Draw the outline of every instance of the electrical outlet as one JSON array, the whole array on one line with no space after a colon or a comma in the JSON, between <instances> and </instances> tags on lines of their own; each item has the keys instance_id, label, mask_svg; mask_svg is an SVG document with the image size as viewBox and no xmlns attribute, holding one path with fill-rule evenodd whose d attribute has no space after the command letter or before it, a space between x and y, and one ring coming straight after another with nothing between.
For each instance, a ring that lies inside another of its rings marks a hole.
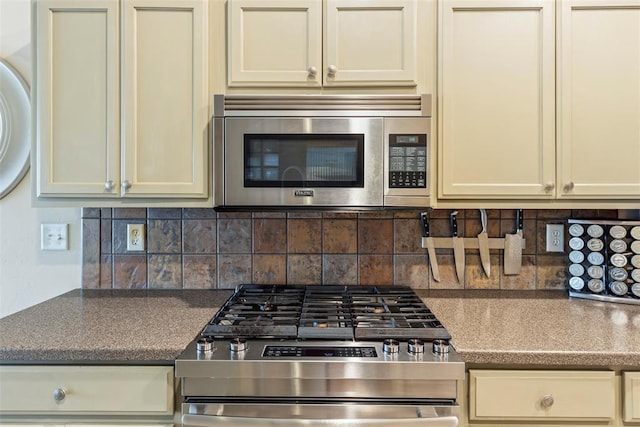
<instances>
[{"instance_id":1,"label":"electrical outlet","mask_svg":"<svg viewBox=\"0 0 640 427\"><path fill-rule=\"evenodd\" d=\"M546 252L564 252L564 224L546 224Z\"/></svg>"},{"instance_id":2,"label":"electrical outlet","mask_svg":"<svg viewBox=\"0 0 640 427\"><path fill-rule=\"evenodd\" d=\"M145 251L145 241L144 224L127 224L127 251Z\"/></svg>"},{"instance_id":3,"label":"electrical outlet","mask_svg":"<svg viewBox=\"0 0 640 427\"><path fill-rule=\"evenodd\" d=\"M41 250L51 251L52 250L59 250L61 251L68 250L68 224L41 224Z\"/></svg>"}]
</instances>

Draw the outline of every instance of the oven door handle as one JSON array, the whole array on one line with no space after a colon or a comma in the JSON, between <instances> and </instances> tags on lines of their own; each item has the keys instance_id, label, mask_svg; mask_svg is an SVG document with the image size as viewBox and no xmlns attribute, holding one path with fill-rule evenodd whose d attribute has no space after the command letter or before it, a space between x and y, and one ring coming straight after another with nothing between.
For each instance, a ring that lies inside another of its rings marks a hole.
<instances>
[{"instance_id":1,"label":"oven door handle","mask_svg":"<svg viewBox=\"0 0 640 427\"><path fill-rule=\"evenodd\" d=\"M252 418L185 414L182 417L182 427L201 427L222 426L245 427L270 426L278 426L293 427L297 426L312 427L379 427L392 425L396 427L459 427L458 418L454 416L448 416L433 418L376 419L288 419L266 418Z\"/></svg>"}]
</instances>

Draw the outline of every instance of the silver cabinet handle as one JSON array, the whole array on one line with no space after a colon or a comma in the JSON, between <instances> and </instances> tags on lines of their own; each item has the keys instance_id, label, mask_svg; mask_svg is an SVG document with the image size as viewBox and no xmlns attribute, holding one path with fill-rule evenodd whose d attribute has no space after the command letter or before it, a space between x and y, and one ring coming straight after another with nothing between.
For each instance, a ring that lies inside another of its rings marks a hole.
<instances>
[{"instance_id":1,"label":"silver cabinet handle","mask_svg":"<svg viewBox=\"0 0 640 427\"><path fill-rule=\"evenodd\" d=\"M109 192L113 191L114 187L114 182L111 180L109 180L105 182L105 187L106 191L110 191Z\"/></svg>"},{"instance_id":2,"label":"silver cabinet handle","mask_svg":"<svg viewBox=\"0 0 640 427\"><path fill-rule=\"evenodd\" d=\"M54 400L57 402L61 402L65 400L67 392L66 391L64 388L58 388L54 391L53 396Z\"/></svg>"},{"instance_id":3,"label":"silver cabinet handle","mask_svg":"<svg viewBox=\"0 0 640 427\"><path fill-rule=\"evenodd\" d=\"M555 188L555 183L551 182L547 182L544 186L544 188L545 192L549 193L550 192Z\"/></svg>"},{"instance_id":4,"label":"silver cabinet handle","mask_svg":"<svg viewBox=\"0 0 640 427\"><path fill-rule=\"evenodd\" d=\"M554 399L552 395L550 394L543 396L540 403L541 407L547 409L551 407L554 403Z\"/></svg>"},{"instance_id":5,"label":"silver cabinet handle","mask_svg":"<svg viewBox=\"0 0 640 427\"><path fill-rule=\"evenodd\" d=\"M568 182L564 187L564 192L569 192L573 190L575 186L574 182Z\"/></svg>"},{"instance_id":6,"label":"silver cabinet handle","mask_svg":"<svg viewBox=\"0 0 640 427\"><path fill-rule=\"evenodd\" d=\"M335 77L335 76L337 72L337 67L334 65L329 65L327 69L328 77Z\"/></svg>"},{"instance_id":7,"label":"silver cabinet handle","mask_svg":"<svg viewBox=\"0 0 640 427\"><path fill-rule=\"evenodd\" d=\"M308 71L308 76L312 78L315 78L317 75L318 70L317 69L315 66L310 66L307 71Z\"/></svg>"},{"instance_id":8,"label":"silver cabinet handle","mask_svg":"<svg viewBox=\"0 0 640 427\"><path fill-rule=\"evenodd\" d=\"M130 189L131 188L131 184L128 180L124 180L122 183L122 188L126 191Z\"/></svg>"}]
</instances>

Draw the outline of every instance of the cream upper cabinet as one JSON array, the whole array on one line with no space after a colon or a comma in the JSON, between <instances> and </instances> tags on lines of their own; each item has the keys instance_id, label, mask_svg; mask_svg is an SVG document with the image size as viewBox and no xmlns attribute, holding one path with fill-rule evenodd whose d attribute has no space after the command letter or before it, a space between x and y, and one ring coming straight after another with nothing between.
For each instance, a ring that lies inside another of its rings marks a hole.
<instances>
[{"instance_id":1,"label":"cream upper cabinet","mask_svg":"<svg viewBox=\"0 0 640 427\"><path fill-rule=\"evenodd\" d=\"M559 183L558 196L564 198L602 198L639 199L640 192L640 0L558 0L558 111Z\"/></svg>"},{"instance_id":2,"label":"cream upper cabinet","mask_svg":"<svg viewBox=\"0 0 640 427\"><path fill-rule=\"evenodd\" d=\"M206 4L203 0L37 0L34 27L36 31L35 106L36 196L43 197L117 198L124 197L206 198L208 194L208 124Z\"/></svg>"},{"instance_id":3,"label":"cream upper cabinet","mask_svg":"<svg viewBox=\"0 0 640 427\"><path fill-rule=\"evenodd\" d=\"M228 86L233 87L254 86L277 87L381 86L417 86L417 0L277 0L266 2L259 0L228 0Z\"/></svg>"},{"instance_id":4,"label":"cream upper cabinet","mask_svg":"<svg viewBox=\"0 0 640 427\"><path fill-rule=\"evenodd\" d=\"M554 5L552 0L441 0L439 4L440 17L439 74L438 196L444 199L482 198L486 199L523 198L551 199L555 196L555 74Z\"/></svg>"}]
</instances>

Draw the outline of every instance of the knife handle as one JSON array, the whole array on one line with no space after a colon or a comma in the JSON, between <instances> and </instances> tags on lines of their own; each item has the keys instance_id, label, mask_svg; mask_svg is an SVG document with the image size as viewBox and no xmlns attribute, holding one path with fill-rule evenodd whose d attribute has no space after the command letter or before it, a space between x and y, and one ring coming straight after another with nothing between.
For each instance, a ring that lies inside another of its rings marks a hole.
<instances>
[{"instance_id":1,"label":"knife handle","mask_svg":"<svg viewBox=\"0 0 640 427\"><path fill-rule=\"evenodd\" d=\"M523 225L524 217L524 213L523 209L517 209L516 214L516 231L521 230L523 230L524 226Z\"/></svg>"},{"instance_id":2,"label":"knife handle","mask_svg":"<svg viewBox=\"0 0 640 427\"><path fill-rule=\"evenodd\" d=\"M423 237L429 237L430 233L429 226L428 212L421 212L421 221L423 233L422 232Z\"/></svg>"},{"instance_id":3,"label":"knife handle","mask_svg":"<svg viewBox=\"0 0 640 427\"><path fill-rule=\"evenodd\" d=\"M451 232L453 237L457 237L458 235L457 217L458 211L452 211L450 215L450 220Z\"/></svg>"}]
</instances>

